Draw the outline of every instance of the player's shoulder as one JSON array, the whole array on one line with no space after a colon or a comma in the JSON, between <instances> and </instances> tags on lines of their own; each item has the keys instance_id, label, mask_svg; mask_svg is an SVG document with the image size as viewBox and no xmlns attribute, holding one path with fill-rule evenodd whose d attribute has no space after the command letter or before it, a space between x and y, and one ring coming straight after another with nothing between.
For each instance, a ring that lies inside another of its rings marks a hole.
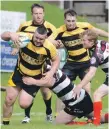
<instances>
[{"instance_id":1,"label":"player's shoulder","mask_svg":"<svg viewBox=\"0 0 109 129\"><path fill-rule=\"evenodd\" d=\"M77 22L76 25L77 23L77 27L84 28L92 26L90 23L86 22Z\"/></svg>"},{"instance_id":2,"label":"player's shoulder","mask_svg":"<svg viewBox=\"0 0 109 129\"><path fill-rule=\"evenodd\" d=\"M50 50L55 49L57 48L47 39L46 39L44 43L44 47Z\"/></svg>"},{"instance_id":3,"label":"player's shoulder","mask_svg":"<svg viewBox=\"0 0 109 129\"><path fill-rule=\"evenodd\" d=\"M31 19L30 21L26 21L21 24L23 26L30 26L32 23Z\"/></svg>"},{"instance_id":4,"label":"player's shoulder","mask_svg":"<svg viewBox=\"0 0 109 129\"><path fill-rule=\"evenodd\" d=\"M44 26L47 28L48 27L52 29L52 27L55 27L53 24L47 21L44 21Z\"/></svg>"},{"instance_id":5,"label":"player's shoulder","mask_svg":"<svg viewBox=\"0 0 109 129\"><path fill-rule=\"evenodd\" d=\"M66 31L67 29L66 30L66 25L64 25L66 24L62 25L56 30L61 33L62 32Z\"/></svg>"}]
</instances>

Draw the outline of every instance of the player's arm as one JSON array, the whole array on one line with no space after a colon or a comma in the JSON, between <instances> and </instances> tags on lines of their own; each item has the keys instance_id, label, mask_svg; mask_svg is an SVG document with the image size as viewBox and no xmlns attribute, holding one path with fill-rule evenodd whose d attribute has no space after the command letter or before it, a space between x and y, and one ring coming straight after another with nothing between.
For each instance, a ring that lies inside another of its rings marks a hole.
<instances>
[{"instance_id":1,"label":"player's arm","mask_svg":"<svg viewBox=\"0 0 109 129\"><path fill-rule=\"evenodd\" d=\"M50 28L52 33L51 34L48 38L48 40L52 43L53 43L56 48L59 48L62 47L60 48L64 47L61 41L62 40L54 40L56 39L58 35L58 31L54 25L50 24L49 28Z\"/></svg>"},{"instance_id":2,"label":"player's arm","mask_svg":"<svg viewBox=\"0 0 109 129\"><path fill-rule=\"evenodd\" d=\"M11 55L15 55L18 54L18 53L20 49L18 48L13 48L11 52Z\"/></svg>"},{"instance_id":3,"label":"player's arm","mask_svg":"<svg viewBox=\"0 0 109 129\"><path fill-rule=\"evenodd\" d=\"M12 40L14 42L18 42L19 40L19 35L18 34L14 32L9 32L7 31L1 34L1 38L6 41Z\"/></svg>"},{"instance_id":4,"label":"player's arm","mask_svg":"<svg viewBox=\"0 0 109 129\"><path fill-rule=\"evenodd\" d=\"M89 23L85 23L84 26L88 28L89 29L90 29L96 33L100 36L105 37L109 37L109 33L101 29L97 28L93 26Z\"/></svg>"},{"instance_id":5,"label":"player's arm","mask_svg":"<svg viewBox=\"0 0 109 129\"><path fill-rule=\"evenodd\" d=\"M77 86L81 88L82 88L88 84L93 78L95 75L97 68L93 66L92 65L89 69L88 73L87 73L83 79Z\"/></svg>"},{"instance_id":6,"label":"player's arm","mask_svg":"<svg viewBox=\"0 0 109 129\"><path fill-rule=\"evenodd\" d=\"M89 71L85 76L81 82L73 89L73 98L76 98L76 95L78 99L80 94L81 89L89 83L95 75L97 68L93 66L92 65L89 69Z\"/></svg>"},{"instance_id":7,"label":"player's arm","mask_svg":"<svg viewBox=\"0 0 109 129\"><path fill-rule=\"evenodd\" d=\"M50 72L52 76L53 76L59 67L60 61L59 55L58 54L53 58L50 60L52 61L51 70L48 72Z\"/></svg>"},{"instance_id":8,"label":"player's arm","mask_svg":"<svg viewBox=\"0 0 109 129\"><path fill-rule=\"evenodd\" d=\"M103 30L93 27L91 30L98 34L100 36L105 37L109 37L109 33Z\"/></svg>"},{"instance_id":9,"label":"player's arm","mask_svg":"<svg viewBox=\"0 0 109 129\"><path fill-rule=\"evenodd\" d=\"M55 78L52 78L51 81L44 80L42 79L38 80L31 77L23 77L22 79L25 84L29 85L33 85L43 87L52 87L53 86L55 82Z\"/></svg>"}]
</instances>

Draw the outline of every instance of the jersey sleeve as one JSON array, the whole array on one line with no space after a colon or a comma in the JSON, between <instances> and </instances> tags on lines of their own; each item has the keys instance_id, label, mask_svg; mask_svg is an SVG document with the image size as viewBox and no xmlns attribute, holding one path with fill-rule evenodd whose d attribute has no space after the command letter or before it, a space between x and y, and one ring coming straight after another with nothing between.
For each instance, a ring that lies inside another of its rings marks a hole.
<instances>
[{"instance_id":1,"label":"jersey sleeve","mask_svg":"<svg viewBox=\"0 0 109 129\"><path fill-rule=\"evenodd\" d=\"M55 39L56 40L61 40L62 38L63 33L66 31L66 27L67 26L63 25L58 28L57 29L57 35Z\"/></svg>"},{"instance_id":2,"label":"jersey sleeve","mask_svg":"<svg viewBox=\"0 0 109 129\"><path fill-rule=\"evenodd\" d=\"M54 59L58 54L58 52L56 48L52 43L48 41L47 45L46 46L48 53L48 55L50 59Z\"/></svg>"},{"instance_id":3,"label":"jersey sleeve","mask_svg":"<svg viewBox=\"0 0 109 129\"><path fill-rule=\"evenodd\" d=\"M86 30L86 29L90 29L94 28L94 26L87 22L77 22L77 27L78 27L82 28Z\"/></svg>"},{"instance_id":4,"label":"jersey sleeve","mask_svg":"<svg viewBox=\"0 0 109 129\"><path fill-rule=\"evenodd\" d=\"M96 53L97 52L94 52L90 60L90 66L98 67L99 65L99 59Z\"/></svg>"},{"instance_id":5,"label":"jersey sleeve","mask_svg":"<svg viewBox=\"0 0 109 129\"><path fill-rule=\"evenodd\" d=\"M94 28L95 27L90 24L90 23L86 23L87 28L90 29Z\"/></svg>"}]
</instances>

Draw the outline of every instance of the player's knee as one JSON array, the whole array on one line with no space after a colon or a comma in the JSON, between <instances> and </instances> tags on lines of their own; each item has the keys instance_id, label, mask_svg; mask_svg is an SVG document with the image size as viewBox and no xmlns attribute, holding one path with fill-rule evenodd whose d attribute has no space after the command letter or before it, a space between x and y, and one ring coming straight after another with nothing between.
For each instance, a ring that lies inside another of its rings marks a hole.
<instances>
[{"instance_id":1,"label":"player's knee","mask_svg":"<svg viewBox=\"0 0 109 129\"><path fill-rule=\"evenodd\" d=\"M96 91L95 91L93 95L94 100L95 100L102 97L102 94L100 92Z\"/></svg>"},{"instance_id":2,"label":"player's knee","mask_svg":"<svg viewBox=\"0 0 109 129\"><path fill-rule=\"evenodd\" d=\"M15 101L14 97L10 95L11 96L6 96L5 103L7 106L11 106L14 102Z\"/></svg>"},{"instance_id":3,"label":"player's knee","mask_svg":"<svg viewBox=\"0 0 109 129\"><path fill-rule=\"evenodd\" d=\"M23 102L23 101L19 103L20 107L24 109L28 108L30 104L31 103L25 102Z\"/></svg>"}]
</instances>

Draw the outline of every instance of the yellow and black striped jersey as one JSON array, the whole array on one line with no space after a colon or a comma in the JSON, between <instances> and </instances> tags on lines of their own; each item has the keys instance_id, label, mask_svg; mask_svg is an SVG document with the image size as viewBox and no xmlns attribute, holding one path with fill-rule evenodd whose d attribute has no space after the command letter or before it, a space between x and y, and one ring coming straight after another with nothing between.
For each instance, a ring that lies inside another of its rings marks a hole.
<instances>
[{"instance_id":1,"label":"yellow and black striped jersey","mask_svg":"<svg viewBox=\"0 0 109 129\"><path fill-rule=\"evenodd\" d=\"M22 23L17 31L17 32L21 32L30 33L32 36L33 34L37 28L38 27L42 25L44 25L47 30L47 36L50 38L55 39L57 35L57 31L56 27L47 21L44 21L44 23L40 25L36 25L32 22L34 21L27 21L23 23Z\"/></svg>"},{"instance_id":2,"label":"yellow and black striped jersey","mask_svg":"<svg viewBox=\"0 0 109 129\"><path fill-rule=\"evenodd\" d=\"M94 27L90 24L86 22L77 22L77 24L75 25L77 25L75 29L70 31L70 30L68 31L66 27L66 25L63 25L59 28L57 30L58 36L57 34L56 40L61 40L63 43L67 51L68 57L67 55L67 60L75 62L83 62L88 61L90 57L89 56L88 51L84 48L83 47L82 42L81 44L80 34L87 29L90 29Z\"/></svg>"},{"instance_id":3,"label":"yellow and black striped jersey","mask_svg":"<svg viewBox=\"0 0 109 129\"><path fill-rule=\"evenodd\" d=\"M25 47L21 49L20 48L19 55L17 65L19 70L21 74L23 74L27 76L34 76L34 77L42 74L42 68L44 63L47 58L52 59L54 59L57 55L57 51L54 45L47 40L49 39L46 39L43 46L41 47L39 47L35 46L33 42L27 43L29 44Z\"/></svg>"}]
</instances>

